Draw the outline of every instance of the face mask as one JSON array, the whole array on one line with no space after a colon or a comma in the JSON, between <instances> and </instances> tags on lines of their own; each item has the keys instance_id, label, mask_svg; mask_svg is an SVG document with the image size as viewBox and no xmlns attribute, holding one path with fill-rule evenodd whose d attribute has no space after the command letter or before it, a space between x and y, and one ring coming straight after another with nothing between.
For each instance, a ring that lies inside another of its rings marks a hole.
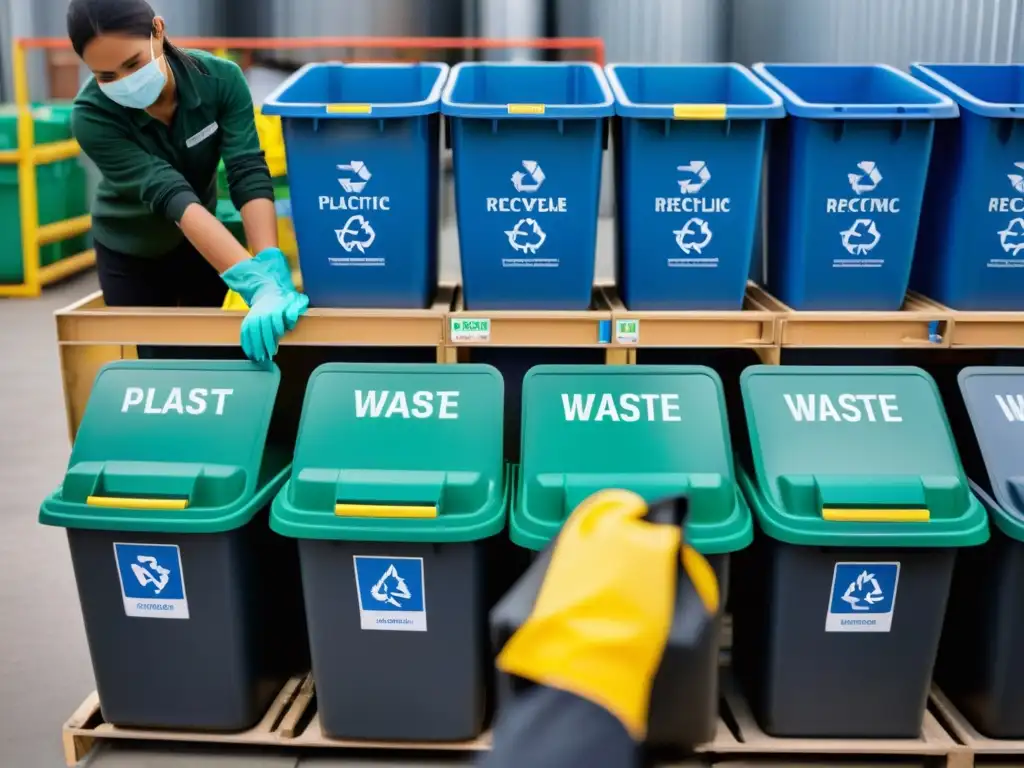
<instances>
[{"instance_id":1,"label":"face mask","mask_svg":"<svg viewBox=\"0 0 1024 768\"><path fill-rule=\"evenodd\" d=\"M152 60L140 69L114 82L100 84L101 89L105 95L116 103L127 108L146 109L153 105L159 97L167 82L167 76L161 68L160 58L156 58L151 35L151 50Z\"/></svg>"}]
</instances>

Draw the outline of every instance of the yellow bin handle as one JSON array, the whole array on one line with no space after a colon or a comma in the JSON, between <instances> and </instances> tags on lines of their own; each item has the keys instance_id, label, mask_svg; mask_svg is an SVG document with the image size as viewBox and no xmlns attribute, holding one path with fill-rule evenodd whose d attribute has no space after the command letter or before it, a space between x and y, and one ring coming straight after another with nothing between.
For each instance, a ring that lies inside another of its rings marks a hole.
<instances>
[{"instance_id":1,"label":"yellow bin handle","mask_svg":"<svg viewBox=\"0 0 1024 768\"><path fill-rule=\"evenodd\" d=\"M930 511L925 508L846 508L822 507L822 518L826 520L844 522L928 522L930 518Z\"/></svg>"},{"instance_id":2,"label":"yellow bin handle","mask_svg":"<svg viewBox=\"0 0 1024 768\"><path fill-rule=\"evenodd\" d=\"M415 519L432 519L438 516L437 507L424 505L394 505L372 504L336 503L335 510L335 516L366 518Z\"/></svg>"},{"instance_id":3,"label":"yellow bin handle","mask_svg":"<svg viewBox=\"0 0 1024 768\"><path fill-rule=\"evenodd\" d=\"M86 501L87 505L96 507L143 510L182 510L188 507L188 499L116 497L89 496Z\"/></svg>"}]
</instances>

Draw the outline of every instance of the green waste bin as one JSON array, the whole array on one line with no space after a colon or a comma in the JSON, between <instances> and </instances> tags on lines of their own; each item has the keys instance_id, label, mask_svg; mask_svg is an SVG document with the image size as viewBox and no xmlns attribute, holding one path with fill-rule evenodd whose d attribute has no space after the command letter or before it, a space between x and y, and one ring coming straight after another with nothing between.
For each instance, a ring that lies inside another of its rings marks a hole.
<instances>
[{"instance_id":1,"label":"green waste bin","mask_svg":"<svg viewBox=\"0 0 1024 768\"><path fill-rule=\"evenodd\" d=\"M483 541L503 531L506 521L508 484L502 455L503 385L499 372L487 365L388 364L326 364L310 376L299 427L292 475L273 503L272 528L281 535L298 539L320 724L326 735L336 738L400 741L457 741L475 738L483 730L490 664L487 648Z\"/></svg>"},{"instance_id":2,"label":"green waste bin","mask_svg":"<svg viewBox=\"0 0 1024 768\"><path fill-rule=\"evenodd\" d=\"M789 367L755 366L745 370L740 380L750 437L750 471L740 471L740 481L759 524L760 534L735 565L731 606L734 618L733 665L763 730L775 736L814 737L913 738L920 734L957 548L981 544L989 538L985 510L970 491L935 383L923 370L907 367Z\"/></svg>"},{"instance_id":3,"label":"green waste bin","mask_svg":"<svg viewBox=\"0 0 1024 768\"><path fill-rule=\"evenodd\" d=\"M63 483L41 506L40 523L66 528L104 720L118 726L234 731L255 725L289 677L309 668L295 543L273 535L267 522L269 503L288 476L288 455L264 446L279 383L279 371L242 362L126 361L107 365L99 372L77 436Z\"/></svg>"},{"instance_id":4,"label":"green waste bin","mask_svg":"<svg viewBox=\"0 0 1024 768\"><path fill-rule=\"evenodd\" d=\"M1024 507L1024 367L971 367L960 371L959 382L970 423L958 434L971 472L975 493L988 510L993 534L988 544L961 553L957 560L934 678L944 693L977 730L993 739L1024 739L1024 654L1019 653L1024 640Z\"/></svg>"},{"instance_id":5,"label":"green waste bin","mask_svg":"<svg viewBox=\"0 0 1024 768\"><path fill-rule=\"evenodd\" d=\"M532 368L523 381L521 465L510 523L511 539L531 551L546 547L578 504L600 489L619 488L636 492L650 502L681 495L689 497L689 516L685 532L687 542L707 557L719 578L723 599L728 588L729 556L751 543L752 517L736 483L722 384L714 370L699 366L666 366L545 365ZM654 681L648 743L658 746L701 743L713 738L718 716L717 678L721 617L695 652L684 637L689 630L682 622L674 622L665 659ZM499 603L500 624L519 627L533 606L514 600ZM499 705L520 687L520 681L500 678ZM495 650L501 649L507 637L492 637ZM689 649L684 658L672 650L675 645Z\"/></svg>"},{"instance_id":6,"label":"green waste bin","mask_svg":"<svg viewBox=\"0 0 1024 768\"><path fill-rule=\"evenodd\" d=\"M36 175L39 225L50 224L88 213L86 197L86 174L76 157L36 167ZM21 236L21 214L19 194L18 167L14 164L0 165L0 230L9 233L0 251L0 283L14 284L22 282L24 277ZM70 122L71 104L56 103L52 105L33 105L32 110L36 145L72 139ZM82 236L40 247L40 266L47 266L66 256L83 251L88 247L88 236ZM0 150L14 150L18 149L17 130L18 107L3 104L0 108Z\"/></svg>"}]
</instances>

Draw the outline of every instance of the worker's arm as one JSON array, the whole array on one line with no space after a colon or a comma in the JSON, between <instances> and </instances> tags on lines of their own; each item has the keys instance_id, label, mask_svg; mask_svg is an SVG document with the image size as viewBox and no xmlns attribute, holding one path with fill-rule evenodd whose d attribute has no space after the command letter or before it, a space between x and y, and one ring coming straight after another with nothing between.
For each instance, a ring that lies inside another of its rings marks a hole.
<instances>
[{"instance_id":1,"label":"worker's arm","mask_svg":"<svg viewBox=\"0 0 1024 768\"><path fill-rule=\"evenodd\" d=\"M94 162L106 181L117 194L129 200L137 200L155 214L163 216L177 224L191 243L220 273L249 257L248 253L222 224L203 205L188 181L169 163L148 153L137 144L126 127L109 119L103 114L76 107L73 113L73 131L85 154Z\"/></svg>"},{"instance_id":2,"label":"worker's arm","mask_svg":"<svg viewBox=\"0 0 1024 768\"><path fill-rule=\"evenodd\" d=\"M273 184L255 126L253 102L248 84L241 69L232 61L218 60L210 65L216 72L220 87L220 107L221 151L232 201L241 214L248 244L253 253L259 253L269 248L278 248L277 225Z\"/></svg>"},{"instance_id":3,"label":"worker's arm","mask_svg":"<svg viewBox=\"0 0 1024 768\"><path fill-rule=\"evenodd\" d=\"M630 736L623 724L612 714L586 699L557 689L538 686L518 697L503 710L494 730L494 748L477 763L482 768L630 768L638 768L643 764L641 748Z\"/></svg>"}]
</instances>

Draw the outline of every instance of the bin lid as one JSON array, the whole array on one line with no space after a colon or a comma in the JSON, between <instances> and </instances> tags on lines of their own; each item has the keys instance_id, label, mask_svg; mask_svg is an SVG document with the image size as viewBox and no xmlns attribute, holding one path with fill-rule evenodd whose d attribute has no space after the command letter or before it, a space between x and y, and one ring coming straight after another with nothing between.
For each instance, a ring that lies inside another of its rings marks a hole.
<instances>
[{"instance_id":1,"label":"bin lid","mask_svg":"<svg viewBox=\"0 0 1024 768\"><path fill-rule=\"evenodd\" d=\"M464 62L454 66L444 90L441 103L443 114L455 117L533 119L599 118L614 115L613 96L601 67L590 62Z\"/></svg>"},{"instance_id":2,"label":"bin lid","mask_svg":"<svg viewBox=\"0 0 1024 768\"><path fill-rule=\"evenodd\" d=\"M295 72L266 98L261 109L263 115L293 118L364 119L414 117L438 112L442 89L449 71L448 64L433 62L407 63L349 63L331 62L307 64Z\"/></svg>"},{"instance_id":3,"label":"bin lid","mask_svg":"<svg viewBox=\"0 0 1024 768\"><path fill-rule=\"evenodd\" d=\"M648 65L614 64L606 66L605 70L615 101L616 114L626 117L641 118L707 120L758 119L780 118L786 116L782 99L746 68L736 63L717 64L652 64Z\"/></svg>"},{"instance_id":4,"label":"bin lid","mask_svg":"<svg viewBox=\"0 0 1024 768\"><path fill-rule=\"evenodd\" d=\"M42 505L39 522L54 526L126 531L214 533L236 529L249 521L284 481L288 458L264 447L281 375L275 366L263 368L244 361L167 361L117 361L102 368L96 379L76 437L63 483Z\"/></svg>"},{"instance_id":5,"label":"bin lid","mask_svg":"<svg viewBox=\"0 0 1024 768\"><path fill-rule=\"evenodd\" d=\"M712 369L700 366L670 366L542 365L529 370L523 384L521 467L510 536L517 545L536 550L545 547L579 503L600 489L617 488L634 491L649 501L686 493L691 501L686 540L705 555L742 550L752 540L752 519L736 483L721 380Z\"/></svg>"},{"instance_id":6,"label":"bin lid","mask_svg":"<svg viewBox=\"0 0 1024 768\"><path fill-rule=\"evenodd\" d=\"M988 486L995 501L990 508L992 521L1008 536L1024 542L1024 367L969 367L962 370L958 377L961 390L988 475Z\"/></svg>"},{"instance_id":7,"label":"bin lid","mask_svg":"<svg viewBox=\"0 0 1024 768\"><path fill-rule=\"evenodd\" d=\"M270 526L280 534L296 538L373 541L458 542L483 539L502 531L506 516L506 487L503 457L503 379L492 366L471 364L359 364L333 363L320 366L310 377L302 410L291 477L274 502Z\"/></svg>"},{"instance_id":8,"label":"bin lid","mask_svg":"<svg viewBox=\"0 0 1024 768\"><path fill-rule=\"evenodd\" d=\"M961 107L972 113L987 117L1018 119L1024 118L1024 91L1021 87L1024 65L1016 64L911 64L911 72L916 78L951 98Z\"/></svg>"},{"instance_id":9,"label":"bin lid","mask_svg":"<svg viewBox=\"0 0 1024 768\"><path fill-rule=\"evenodd\" d=\"M901 120L951 118L959 116L958 108L950 98L891 66L883 64L773 64L757 63L752 70L781 96L790 115L809 118L846 120L855 119L896 119Z\"/></svg>"},{"instance_id":10,"label":"bin lid","mask_svg":"<svg viewBox=\"0 0 1024 768\"><path fill-rule=\"evenodd\" d=\"M741 384L752 453L753 475L740 478L766 535L790 544L846 546L964 546L982 543L989 537L985 512L970 490L935 383L925 371L911 367L874 367L754 366L743 371Z\"/></svg>"}]
</instances>

